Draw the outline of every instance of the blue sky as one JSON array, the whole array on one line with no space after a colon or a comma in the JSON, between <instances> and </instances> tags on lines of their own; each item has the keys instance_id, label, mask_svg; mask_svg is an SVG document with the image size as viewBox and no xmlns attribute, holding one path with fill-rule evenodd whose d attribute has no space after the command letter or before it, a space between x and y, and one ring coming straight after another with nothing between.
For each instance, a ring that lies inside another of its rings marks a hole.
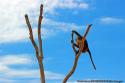
<instances>
[{"instance_id":1,"label":"blue sky","mask_svg":"<svg viewBox=\"0 0 125 83\"><path fill-rule=\"evenodd\" d=\"M0 57L0 83L34 83L39 82L39 70L37 62L35 55L35 51L28 37L29 36L27 27L25 22L24 15L28 14L32 25L35 39L37 42L37 22L39 14L39 7L42 2L44 5L44 15L42 26L43 51L44 57L44 63L46 78L47 83L61 83L65 76L70 70L73 64L75 56L73 50L71 46L71 30L75 30L82 34L84 33L88 24L93 24L87 37L88 43L97 69L95 72L94 70L87 53L81 55L78 64L76 71L68 81L72 83L75 83L76 80L95 79L106 79L121 80L125 80L125 68L124 64L125 62L125 58L124 54L125 44L124 45L125 40L124 35L125 37L125 13L124 8L125 0L53 0L55 1L49 0L12 0L14 1L5 0L3 1L0 1Z\"/></svg>"}]
</instances>

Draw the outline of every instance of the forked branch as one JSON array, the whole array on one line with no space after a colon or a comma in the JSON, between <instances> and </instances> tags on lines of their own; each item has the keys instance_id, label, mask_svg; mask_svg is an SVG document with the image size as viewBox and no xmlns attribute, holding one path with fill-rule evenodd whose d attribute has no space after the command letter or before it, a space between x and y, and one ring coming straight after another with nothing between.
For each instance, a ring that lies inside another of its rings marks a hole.
<instances>
[{"instance_id":1,"label":"forked branch","mask_svg":"<svg viewBox=\"0 0 125 83\"><path fill-rule=\"evenodd\" d=\"M38 23L38 34L39 48L37 45L35 41L34 40L32 29L28 16L29 15L25 15L26 24L27 24L29 31L29 37L34 47L36 52L36 56L39 64L40 72L41 79L41 83L45 83L45 77L43 63L42 64L43 60L43 56L42 47L41 32L41 25L43 10L43 5L41 5L40 9L40 13Z\"/></svg>"}]
</instances>

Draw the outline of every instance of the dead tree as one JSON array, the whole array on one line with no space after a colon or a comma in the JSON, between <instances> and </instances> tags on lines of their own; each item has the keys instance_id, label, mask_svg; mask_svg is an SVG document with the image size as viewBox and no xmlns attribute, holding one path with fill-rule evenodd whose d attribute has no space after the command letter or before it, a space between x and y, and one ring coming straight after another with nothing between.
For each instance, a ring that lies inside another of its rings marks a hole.
<instances>
[{"instance_id":1,"label":"dead tree","mask_svg":"<svg viewBox=\"0 0 125 83\"><path fill-rule=\"evenodd\" d=\"M41 5L40 8L40 13L38 23L38 39L39 45L37 45L34 39L32 30L32 26L31 26L27 13L25 16L26 23L28 27L29 31L29 37L36 52L36 58L37 58L40 70L41 82L41 83L45 83L45 76L44 72L43 59L42 45L41 32L41 24L42 20L43 16L42 18L43 10L43 5Z\"/></svg>"},{"instance_id":2,"label":"dead tree","mask_svg":"<svg viewBox=\"0 0 125 83\"><path fill-rule=\"evenodd\" d=\"M90 56L90 58L95 70L96 70L96 68L92 59L92 57L88 47L88 44L86 39L86 37L88 33L90 28L90 29L92 25L89 25L85 33L84 36L82 36L75 31L72 31L72 40L71 40L71 43L72 43L72 48L73 48L73 50L74 50L75 54L77 55L75 56L75 61L74 61L74 64L71 70L70 70L70 72L67 74L67 76L64 78L63 83L66 83L67 81L72 75L73 74L77 66L78 60L82 52L86 53L85 52L88 52ZM78 37L77 37L76 44L74 43L73 36L74 32ZM78 48L78 52L75 47L77 47ZM74 46L76 46L74 47Z\"/></svg>"}]
</instances>

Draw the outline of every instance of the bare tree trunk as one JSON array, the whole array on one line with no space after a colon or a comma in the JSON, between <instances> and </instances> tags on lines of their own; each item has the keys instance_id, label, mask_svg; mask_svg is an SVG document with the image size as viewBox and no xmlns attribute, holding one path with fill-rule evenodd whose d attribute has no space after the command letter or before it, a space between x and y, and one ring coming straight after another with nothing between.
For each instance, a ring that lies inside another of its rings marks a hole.
<instances>
[{"instance_id":1,"label":"bare tree trunk","mask_svg":"<svg viewBox=\"0 0 125 83\"><path fill-rule=\"evenodd\" d=\"M43 64L39 62L40 74L41 79L41 83L45 83L45 79L44 68Z\"/></svg>"},{"instance_id":2,"label":"bare tree trunk","mask_svg":"<svg viewBox=\"0 0 125 83\"><path fill-rule=\"evenodd\" d=\"M29 37L31 41L33 46L34 46L36 52L36 56L38 61L40 71L41 83L45 83L45 76L44 72L43 59L42 45L41 34L41 25L43 10L43 5L41 5L40 10L40 14L38 22L38 34L39 48L37 45L35 41L34 40L32 29L28 16L29 15L25 15L25 19L29 30Z\"/></svg>"},{"instance_id":3,"label":"bare tree trunk","mask_svg":"<svg viewBox=\"0 0 125 83\"><path fill-rule=\"evenodd\" d=\"M75 57L75 59L74 64L72 68L65 78L64 77L63 83L66 83L69 78L71 77L75 70L77 66L78 60L81 53L81 51L79 51L79 52Z\"/></svg>"}]
</instances>

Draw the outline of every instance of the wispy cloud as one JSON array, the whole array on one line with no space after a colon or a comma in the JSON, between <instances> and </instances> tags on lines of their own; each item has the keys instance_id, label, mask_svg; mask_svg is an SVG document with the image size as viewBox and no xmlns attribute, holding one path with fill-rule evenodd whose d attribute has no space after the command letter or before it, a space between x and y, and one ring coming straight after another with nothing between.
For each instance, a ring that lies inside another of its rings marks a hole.
<instances>
[{"instance_id":1,"label":"wispy cloud","mask_svg":"<svg viewBox=\"0 0 125 83\"><path fill-rule=\"evenodd\" d=\"M25 54L21 55L8 55L0 56L0 72L4 72L4 73L8 71L10 71L10 66L13 65L18 65L31 64L32 62L32 58Z\"/></svg>"},{"instance_id":2,"label":"wispy cloud","mask_svg":"<svg viewBox=\"0 0 125 83\"><path fill-rule=\"evenodd\" d=\"M46 79L51 80L60 80L64 78L64 75L62 74L49 71L45 71Z\"/></svg>"},{"instance_id":3,"label":"wispy cloud","mask_svg":"<svg viewBox=\"0 0 125 83\"><path fill-rule=\"evenodd\" d=\"M89 8L89 4L84 2L80 2L73 0L53 0L55 1L49 0L47 0L43 2L45 6L45 10L46 12L50 12L50 13L54 11L54 10L58 8L65 9L71 9L75 8L80 9L88 9Z\"/></svg>"},{"instance_id":4,"label":"wispy cloud","mask_svg":"<svg viewBox=\"0 0 125 83\"><path fill-rule=\"evenodd\" d=\"M14 80L8 79L1 77L0 79L0 83L14 83Z\"/></svg>"},{"instance_id":5,"label":"wispy cloud","mask_svg":"<svg viewBox=\"0 0 125 83\"><path fill-rule=\"evenodd\" d=\"M25 23L24 14L30 12L32 10L36 10L36 9L38 6L38 1L30 0L31 1L27 0L14 0L12 1L6 0L2 1L0 1L0 13L1 11L0 16L0 40L1 40L0 43L8 42L12 42L24 40L28 38L28 32L26 27L24 27Z\"/></svg>"},{"instance_id":6,"label":"wispy cloud","mask_svg":"<svg viewBox=\"0 0 125 83\"><path fill-rule=\"evenodd\" d=\"M0 24L0 41L1 39L0 43L17 42L23 41L27 41L28 38L29 40L29 33L26 25L24 17L25 13L28 13L31 21L31 23L33 26L36 25L38 17L39 11L39 7L42 2L42 0L35 1L33 0L15 0L10 2L9 0L3 0L5 1L0 1L0 19L1 17ZM57 8L66 8L70 9L77 8L87 9L89 6L88 4L83 2L81 3L77 1L73 0L53 0L55 1L49 0L47 0L43 2L45 7L44 9L44 13L48 12L49 14L52 10L53 12ZM72 28L70 27L74 27L74 28L78 26L79 28L79 25L76 25L73 23L57 22L50 19L52 23L47 23L43 21L47 25L53 28L54 26L56 30L57 29L61 29L62 31L66 31L70 29ZM54 31L49 28L48 29L43 27L42 34L44 38L48 37L55 33ZM36 28L33 28L33 30L35 34L34 36L36 37L37 32ZM36 11L36 15L35 13ZM53 23L55 24L52 24Z\"/></svg>"},{"instance_id":7,"label":"wispy cloud","mask_svg":"<svg viewBox=\"0 0 125 83\"><path fill-rule=\"evenodd\" d=\"M125 20L121 18L109 17L104 17L100 19L100 22L103 24L116 24L125 23Z\"/></svg>"},{"instance_id":8,"label":"wispy cloud","mask_svg":"<svg viewBox=\"0 0 125 83\"><path fill-rule=\"evenodd\" d=\"M79 30L85 28L85 26L81 26L74 23L68 23L56 21L46 18L44 19L43 20L43 26L47 26L45 27L50 29L50 30L54 29L54 32L56 30L60 30L65 32L70 31L74 29L74 30L78 29Z\"/></svg>"},{"instance_id":9,"label":"wispy cloud","mask_svg":"<svg viewBox=\"0 0 125 83\"><path fill-rule=\"evenodd\" d=\"M31 60L31 56L30 58L29 56L24 54L25 55L9 55L1 56L0 59L1 63L0 64L4 65L8 65L21 64L28 64L32 62Z\"/></svg>"},{"instance_id":10,"label":"wispy cloud","mask_svg":"<svg viewBox=\"0 0 125 83\"><path fill-rule=\"evenodd\" d=\"M33 14L33 17L34 18L29 20L34 20L39 18L35 16L38 15L36 14L34 15L33 11L34 12L38 12L39 14L39 7L41 3L39 2L42 0L38 1L30 0L31 1L27 0L14 0L10 2L9 0L3 0L5 1L0 1L0 19L1 17L0 22L0 41L1 39L0 43L7 43L16 42L27 41L28 38L29 40L29 34L28 29L26 25L24 16L27 12L31 18ZM50 32L48 30L44 28L43 30L42 28L42 33L44 37L44 38L50 36L46 33ZM37 33L37 29L35 28L33 28L34 35L36 38ZM37 22L36 20L35 24L31 21L32 25L34 25L36 24ZM32 13L31 15L30 12L32 12Z\"/></svg>"},{"instance_id":11,"label":"wispy cloud","mask_svg":"<svg viewBox=\"0 0 125 83\"><path fill-rule=\"evenodd\" d=\"M31 69L30 67L30 69L27 67L26 66L24 70L24 68L19 69L21 68L16 69L18 68L13 68L10 66L16 65L20 66L21 65L28 64L26 65L31 65L32 62L30 62L34 60L33 59L27 55L23 54L25 55L20 55L16 56L18 55L14 55L8 56L9 55L1 56L0 58L0 62L1 60L0 65L0 73L1 73L0 77L4 77L3 80L4 82L4 79L8 79L9 82L9 79L16 78L20 79L25 78L32 78L36 79L40 77L39 74L39 69ZM58 80L63 79L64 75L50 71L45 71L46 79L49 80Z\"/></svg>"}]
</instances>

